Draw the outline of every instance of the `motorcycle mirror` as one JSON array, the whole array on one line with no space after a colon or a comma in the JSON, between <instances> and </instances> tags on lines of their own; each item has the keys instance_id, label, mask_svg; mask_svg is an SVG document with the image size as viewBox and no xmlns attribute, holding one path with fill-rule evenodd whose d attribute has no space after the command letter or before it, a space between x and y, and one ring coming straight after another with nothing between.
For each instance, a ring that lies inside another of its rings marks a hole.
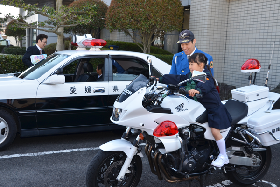
<instances>
[{"instance_id":1,"label":"motorcycle mirror","mask_svg":"<svg viewBox=\"0 0 280 187\"><path fill-rule=\"evenodd\" d=\"M150 56L147 56L147 60L149 67L149 77L153 76L152 75L152 60Z\"/></svg>"},{"instance_id":2,"label":"motorcycle mirror","mask_svg":"<svg viewBox=\"0 0 280 187\"><path fill-rule=\"evenodd\" d=\"M206 81L206 73L197 71L193 71L192 75L192 79L198 81L205 83Z\"/></svg>"}]
</instances>

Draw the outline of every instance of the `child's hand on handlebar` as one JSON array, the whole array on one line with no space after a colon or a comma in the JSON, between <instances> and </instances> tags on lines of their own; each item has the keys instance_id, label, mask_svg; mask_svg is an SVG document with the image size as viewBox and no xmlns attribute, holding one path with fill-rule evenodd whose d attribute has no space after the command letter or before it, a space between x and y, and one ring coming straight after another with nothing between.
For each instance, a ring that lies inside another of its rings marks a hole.
<instances>
[{"instance_id":1,"label":"child's hand on handlebar","mask_svg":"<svg viewBox=\"0 0 280 187\"><path fill-rule=\"evenodd\" d=\"M194 89L190 89L189 92L189 96L194 97L196 95L194 94L199 94L200 92L199 91Z\"/></svg>"}]
</instances>

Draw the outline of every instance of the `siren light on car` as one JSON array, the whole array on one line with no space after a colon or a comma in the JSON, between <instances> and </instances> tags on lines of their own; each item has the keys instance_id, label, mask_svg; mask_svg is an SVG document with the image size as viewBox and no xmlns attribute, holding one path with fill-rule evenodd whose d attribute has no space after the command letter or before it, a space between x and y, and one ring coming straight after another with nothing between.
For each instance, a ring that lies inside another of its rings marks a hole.
<instances>
[{"instance_id":1,"label":"siren light on car","mask_svg":"<svg viewBox=\"0 0 280 187\"><path fill-rule=\"evenodd\" d=\"M153 135L157 137L170 136L176 135L179 132L178 129L177 125L174 122L170 121L164 121L160 123L155 129L153 133Z\"/></svg>"},{"instance_id":2,"label":"siren light on car","mask_svg":"<svg viewBox=\"0 0 280 187\"><path fill-rule=\"evenodd\" d=\"M87 39L83 41L82 44L87 47L100 46L102 47L106 45L107 43L105 40L101 39Z\"/></svg>"},{"instance_id":3,"label":"siren light on car","mask_svg":"<svg viewBox=\"0 0 280 187\"><path fill-rule=\"evenodd\" d=\"M89 34L85 34L84 36L73 35L73 36L72 40L71 45L79 47L76 49L79 50L86 50L86 48L90 48L90 50L99 50L108 43L105 40L92 38L93 37Z\"/></svg>"},{"instance_id":4,"label":"siren light on car","mask_svg":"<svg viewBox=\"0 0 280 187\"><path fill-rule=\"evenodd\" d=\"M251 58L253 59L248 59L241 67L241 72L247 73L248 72L252 73L253 72L259 72L261 68L261 66L258 60L256 59L255 59Z\"/></svg>"}]
</instances>

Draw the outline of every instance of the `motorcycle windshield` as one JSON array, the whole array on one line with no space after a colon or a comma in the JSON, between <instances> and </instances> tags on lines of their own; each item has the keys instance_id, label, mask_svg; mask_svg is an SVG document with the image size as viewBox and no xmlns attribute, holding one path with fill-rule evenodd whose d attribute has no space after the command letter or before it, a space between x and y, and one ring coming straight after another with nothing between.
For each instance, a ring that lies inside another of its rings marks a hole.
<instances>
[{"instance_id":1,"label":"motorcycle windshield","mask_svg":"<svg viewBox=\"0 0 280 187\"><path fill-rule=\"evenodd\" d=\"M149 81L146 76L145 76L141 74L136 78L129 84L127 88L125 88L119 97L118 102L122 102L126 100L127 98L140 89L147 86L147 84Z\"/></svg>"}]
</instances>

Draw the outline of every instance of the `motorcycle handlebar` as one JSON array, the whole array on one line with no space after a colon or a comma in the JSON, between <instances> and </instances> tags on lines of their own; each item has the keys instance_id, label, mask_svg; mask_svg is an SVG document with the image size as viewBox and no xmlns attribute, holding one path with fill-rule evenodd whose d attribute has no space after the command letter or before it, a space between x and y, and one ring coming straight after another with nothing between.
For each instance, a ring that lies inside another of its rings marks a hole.
<instances>
[{"instance_id":1,"label":"motorcycle handlebar","mask_svg":"<svg viewBox=\"0 0 280 187\"><path fill-rule=\"evenodd\" d=\"M195 97L198 98L203 98L203 94L195 94Z\"/></svg>"},{"instance_id":2,"label":"motorcycle handlebar","mask_svg":"<svg viewBox=\"0 0 280 187\"><path fill-rule=\"evenodd\" d=\"M179 93L185 95L189 94L188 90L186 90L186 89L182 87L182 88L179 89ZM195 97L198 98L203 98L203 95L201 94L195 94Z\"/></svg>"},{"instance_id":3,"label":"motorcycle handlebar","mask_svg":"<svg viewBox=\"0 0 280 187\"><path fill-rule=\"evenodd\" d=\"M156 77L151 76L149 79L149 84L152 85L156 86L157 82L157 81Z\"/></svg>"}]
</instances>

